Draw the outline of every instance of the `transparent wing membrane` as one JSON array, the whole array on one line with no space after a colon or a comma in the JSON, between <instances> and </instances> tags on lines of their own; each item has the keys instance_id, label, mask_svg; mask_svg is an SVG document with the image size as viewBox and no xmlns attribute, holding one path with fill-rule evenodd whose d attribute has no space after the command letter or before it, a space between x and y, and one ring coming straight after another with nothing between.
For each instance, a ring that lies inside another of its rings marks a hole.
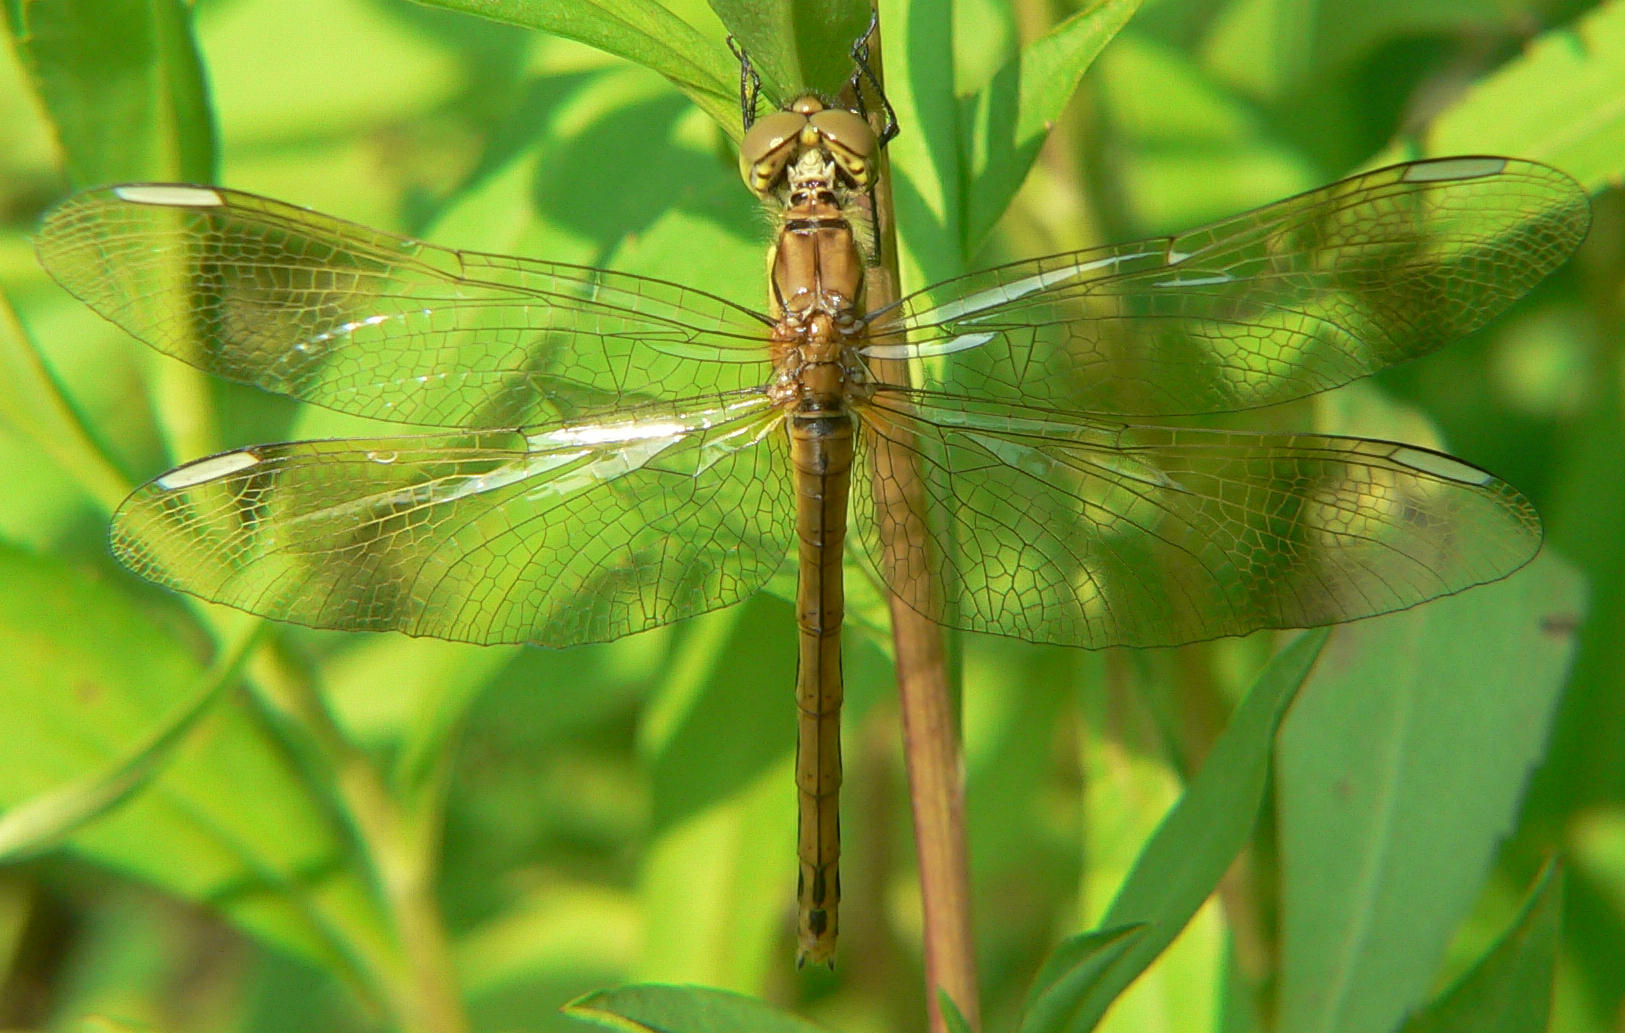
<instances>
[{"instance_id":1,"label":"transparent wing membrane","mask_svg":"<svg viewBox=\"0 0 1625 1033\"><path fill-rule=\"evenodd\" d=\"M905 401L889 393L862 410L864 448L877 461L855 463L854 506L866 550L895 592L918 611L948 626L1070 646L1167 646L1272 628L1316 626L1383 614L1504 576L1532 558L1541 543L1541 526L1530 501L1494 476L1448 456L1411 446L1343 437L1153 428L1034 414L1015 416L1002 408L926 396ZM900 476L894 459L912 460L927 500L926 539L912 542L906 563L888 567L881 550L887 523L902 518L881 506L877 480Z\"/></svg>"},{"instance_id":2,"label":"transparent wing membrane","mask_svg":"<svg viewBox=\"0 0 1625 1033\"><path fill-rule=\"evenodd\" d=\"M1428 352L1486 323L1568 258L1588 230L1589 208L1583 188L1561 172L1530 162L1477 157L1443 159L1382 168L1177 236L1031 259L933 285L874 318L873 333L901 335L865 352L877 357L951 360L913 362L913 384L972 398L1104 415L1147 416L1225 412L1281 402L1334 387Z\"/></svg>"},{"instance_id":3,"label":"transparent wing membrane","mask_svg":"<svg viewBox=\"0 0 1625 1033\"><path fill-rule=\"evenodd\" d=\"M737 602L760 588L787 555L793 526L776 413L760 395L706 411L645 413L636 420L530 432L300 442L252 447L199 460L157 478L132 494L115 515L111 540L121 562L153 581L264 616L322 628L389 630L478 643L527 642L559 646L611 639Z\"/></svg>"},{"instance_id":4,"label":"transparent wing membrane","mask_svg":"<svg viewBox=\"0 0 1625 1033\"><path fill-rule=\"evenodd\" d=\"M46 218L36 243L42 262L57 280L101 314L159 350L223 377L361 416L434 427L495 427L574 419L618 406L743 389L767 380L766 318L697 291L665 282L603 270L441 248L261 197L215 187L136 185L90 191L71 198Z\"/></svg>"}]
</instances>

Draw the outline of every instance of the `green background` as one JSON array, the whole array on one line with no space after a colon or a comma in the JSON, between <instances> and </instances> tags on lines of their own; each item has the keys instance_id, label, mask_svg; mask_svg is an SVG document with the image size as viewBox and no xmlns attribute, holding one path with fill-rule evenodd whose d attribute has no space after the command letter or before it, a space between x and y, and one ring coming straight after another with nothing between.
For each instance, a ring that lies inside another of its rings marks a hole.
<instances>
[{"instance_id":1,"label":"green background","mask_svg":"<svg viewBox=\"0 0 1625 1033\"><path fill-rule=\"evenodd\" d=\"M689 78L687 94L650 69L547 34L389 0L212 0L195 12L201 78L191 77L181 12L162 3L7 2L14 44L0 69L0 287L17 316L0 321L0 1023L70 1030L90 1017L157 1030L435 1028L404 987L455 983L476 1029L582 1028L556 1010L577 995L626 982L698 983L742 991L844 1031L924 1029L918 902L883 609L857 589L849 644L841 956L835 973L793 969L792 582L732 609L612 644L551 652L270 628L142 586L107 557L103 527L123 490L179 461L232 445L348 432L356 422L201 377L153 355L59 291L35 265L28 237L40 213L72 187L135 177L216 181L443 243L661 275L761 308L764 220L734 173L727 31L703 5L680 7L693 38L647 41L613 27L638 5L541 3L559 27ZM1218 896L1104 1019L1107 1030L1385 1030L1472 966L1508 927L1548 858L1564 865L1552 1029L1613 1029L1625 998L1625 656L1622 301L1625 136L1625 6L1474 0L1170 0L1141 9L1097 60L1049 4L960 3L952 29L935 11L883 4L888 84L904 125L892 149L908 284L1007 259L1187 227L1403 156L1502 152L1562 166L1593 191L1594 229L1574 261L1488 329L1402 370L1249 421L1444 445L1529 492L1548 522L1546 554L1507 583L1334 633L1275 743L1238 754L1251 794L1194 814L1183 856L1226 831L1249 842ZM1014 1029L1036 971L1065 936L1142 915L1141 900L1178 884L1143 845L1272 654L1295 637L1267 635L1176 650L1091 654L972 636L960 638L979 959L988 1029ZM1540 1029L1555 879L1502 957L1534 958L1499 1026L1437 1010L1419 1028ZM44 368L73 407L55 408Z\"/></svg>"}]
</instances>

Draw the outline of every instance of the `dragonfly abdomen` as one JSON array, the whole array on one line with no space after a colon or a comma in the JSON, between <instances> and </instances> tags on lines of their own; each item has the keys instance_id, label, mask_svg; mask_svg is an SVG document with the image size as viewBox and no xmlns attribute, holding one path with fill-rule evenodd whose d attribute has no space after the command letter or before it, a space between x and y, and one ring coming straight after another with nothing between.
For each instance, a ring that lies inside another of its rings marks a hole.
<instances>
[{"instance_id":1,"label":"dragonfly abdomen","mask_svg":"<svg viewBox=\"0 0 1625 1033\"><path fill-rule=\"evenodd\" d=\"M828 963L833 957L837 927L837 907L840 894L838 862L840 848L838 794L842 779L839 721L843 697L840 631L844 610L842 563L853 450L853 424L846 413L794 413L787 419L796 492L799 565L797 608L799 651L797 681L798 731L796 769L799 821L798 840L799 962Z\"/></svg>"}]
</instances>

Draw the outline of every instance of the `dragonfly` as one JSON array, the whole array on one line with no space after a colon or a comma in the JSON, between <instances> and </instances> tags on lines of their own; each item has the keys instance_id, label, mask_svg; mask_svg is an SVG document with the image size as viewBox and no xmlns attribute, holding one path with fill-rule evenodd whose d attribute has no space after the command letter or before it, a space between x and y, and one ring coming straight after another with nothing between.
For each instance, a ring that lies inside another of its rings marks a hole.
<instances>
[{"instance_id":1,"label":"dragonfly","mask_svg":"<svg viewBox=\"0 0 1625 1033\"><path fill-rule=\"evenodd\" d=\"M739 163L747 185L777 213L765 312L669 281L604 269L442 247L220 186L142 182L73 195L45 217L36 243L42 263L69 292L148 345L218 376L343 412L409 426L413 434L251 445L182 464L137 488L111 518L114 555L142 578L268 618L321 628L560 647L610 640L733 604L755 593L796 554L798 639L799 961L830 962L837 938L842 590L849 518L859 560L911 609L949 628L1086 648L1169 646L1271 629L1318 626L1384 614L1509 575L1537 553L1543 532L1534 507L1516 488L1465 461L1423 447L1354 437L1194 428L1172 419L1241 411L1302 398L1422 355L1485 324L1567 259L1589 226L1586 192L1563 172L1529 161L1483 155L1420 160L1374 170L1184 233L1027 259L947 280L872 309L864 298L875 233L862 198L876 188L884 139L865 112L808 93L747 128Z\"/></svg>"}]
</instances>

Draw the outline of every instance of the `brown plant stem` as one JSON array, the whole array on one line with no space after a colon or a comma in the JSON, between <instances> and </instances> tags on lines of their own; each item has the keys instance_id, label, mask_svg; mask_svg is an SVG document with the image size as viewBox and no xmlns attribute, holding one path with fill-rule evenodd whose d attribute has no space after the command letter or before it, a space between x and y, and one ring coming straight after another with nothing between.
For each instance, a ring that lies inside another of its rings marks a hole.
<instances>
[{"instance_id":1,"label":"brown plant stem","mask_svg":"<svg viewBox=\"0 0 1625 1033\"><path fill-rule=\"evenodd\" d=\"M957 723L951 702L941 630L894 597L890 599L902 715L903 735L921 885L930 1027L934 1032L947 1029L936 991L945 991L975 1030L980 1027L971 921L967 847L965 833L963 767Z\"/></svg>"},{"instance_id":2,"label":"brown plant stem","mask_svg":"<svg viewBox=\"0 0 1625 1033\"><path fill-rule=\"evenodd\" d=\"M888 593L923 913L924 955L929 1026L932 1033L947 1033L938 994L946 993L974 1031L981 1029L971 922L968 855L964 815L964 770L954 696L948 672L942 629L893 593ZM913 575L902 570L909 543L923 541L928 533L919 516L924 510L924 491L911 452L874 438L870 461L888 473L874 476L877 508L894 516L880 520L889 584ZM888 162L883 151L874 199L879 267L869 270L865 301L870 312L884 309L899 298L898 261ZM906 384L909 374L905 362L884 359L873 364L876 376L885 383ZM870 62L876 76L884 83L879 25L868 41Z\"/></svg>"}]
</instances>

